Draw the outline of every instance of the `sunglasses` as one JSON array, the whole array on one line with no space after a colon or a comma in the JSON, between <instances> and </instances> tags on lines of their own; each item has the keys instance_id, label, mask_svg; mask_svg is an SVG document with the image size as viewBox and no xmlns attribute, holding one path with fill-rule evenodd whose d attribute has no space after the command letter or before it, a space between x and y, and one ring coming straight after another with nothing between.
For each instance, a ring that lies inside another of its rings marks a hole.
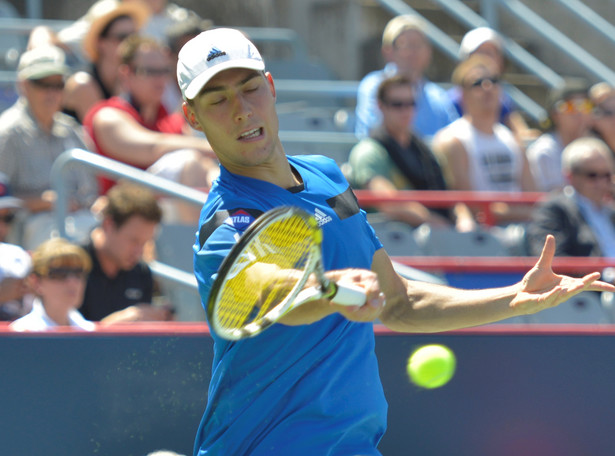
<instances>
[{"instance_id":1,"label":"sunglasses","mask_svg":"<svg viewBox=\"0 0 615 456\"><path fill-rule=\"evenodd\" d=\"M499 84L500 80L498 77L483 77L478 79L477 79L469 84L468 87L472 88L476 88L480 87L484 89L490 88L491 86Z\"/></svg>"},{"instance_id":2,"label":"sunglasses","mask_svg":"<svg viewBox=\"0 0 615 456\"><path fill-rule=\"evenodd\" d=\"M388 100L383 102L384 105L391 108L396 109L407 109L412 108L416 106L416 104L415 100Z\"/></svg>"},{"instance_id":3,"label":"sunglasses","mask_svg":"<svg viewBox=\"0 0 615 456\"><path fill-rule=\"evenodd\" d=\"M46 277L51 280L56 280L60 281L68 279L69 277L73 277L78 279L82 279L86 276L86 272L81 268L65 268L62 267L58 268L50 268L47 273Z\"/></svg>"},{"instance_id":4,"label":"sunglasses","mask_svg":"<svg viewBox=\"0 0 615 456\"><path fill-rule=\"evenodd\" d=\"M615 117L615 110L611 110L607 108L601 107L596 107L594 110L594 115L597 117Z\"/></svg>"},{"instance_id":5,"label":"sunglasses","mask_svg":"<svg viewBox=\"0 0 615 456\"><path fill-rule=\"evenodd\" d=\"M30 84L40 89L47 90L60 91L64 90L64 81L60 82L48 82L41 79L29 79Z\"/></svg>"},{"instance_id":6,"label":"sunglasses","mask_svg":"<svg viewBox=\"0 0 615 456\"><path fill-rule=\"evenodd\" d=\"M41 79L30 79L29 82L34 86L41 89L46 90L61 91L64 89L65 85L64 81L60 82L47 82Z\"/></svg>"},{"instance_id":7,"label":"sunglasses","mask_svg":"<svg viewBox=\"0 0 615 456\"><path fill-rule=\"evenodd\" d=\"M8 224L12 223L16 216L16 214L12 213L11 213L4 215L0 215L0 222L2 222L6 224Z\"/></svg>"},{"instance_id":8,"label":"sunglasses","mask_svg":"<svg viewBox=\"0 0 615 456\"><path fill-rule=\"evenodd\" d=\"M115 34L110 34L100 37L111 41L120 42L124 40L130 36L134 34L132 33L119 33Z\"/></svg>"},{"instance_id":9,"label":"sunglasses","mask_svg":"<svg viewBox=\"0 0 615 456\"><path fill-rule=\"evenodd\" d=\"M573 99L571 100L564 100L557 102L554 106L554 110L558 113L563 114L567 114L580 113L587 114L591 113L594 107L589 99Z\"/></svg>"},{"instance_id":10,"label":"sunglasses","mask_svg":"<svg viewBox=\"0 0 615 456\"><path fill-rule=\"evenodd\" d=\"M171 75L171 69L169 68L139 67L133 67L133 71L137 76L148 77L159 77L163 76L166 77Z\"/></svg>"},{"instance_id":11,"label":"sunglasses","mask_svg":"<svg viewBox=\"0 0 615 456\"><path fill-rule=\"evenodd\" d=\"M577 171L576 174L581 176L589 180L595 181L600 180L608 180L610 181L612 177L612 173L607 171L608 172L601 172L603 173L591 171Z\"/></svg>"}]
</instances>

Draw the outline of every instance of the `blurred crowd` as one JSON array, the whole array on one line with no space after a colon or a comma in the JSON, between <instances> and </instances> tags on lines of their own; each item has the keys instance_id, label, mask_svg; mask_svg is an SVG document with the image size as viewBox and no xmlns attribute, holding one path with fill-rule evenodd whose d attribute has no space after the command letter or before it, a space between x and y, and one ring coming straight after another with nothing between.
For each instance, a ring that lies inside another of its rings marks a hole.
<instances>
[{"instance_id":1,"label":"blurred crowd","mask_svg":"<svg viewBox=\"0 0 615 456\"><path fill-rule=\"evenodd\" d=\"M174 319L174 306L163 295L147 263L156 257L154 243L160 223L177 223L196 226L200 210L194 206L163 198L138 185L112 179L78 166L68 169L65 184L70 196L67 229L73 241L59 240L52 213L57 199L50 180L52 164L63 151L73 148L85 149L160 177L207 192L219 173L219 165L204 135L188 127L174 70L182 44L214 24L196 14L165 0L97 0L83 17L59 32L44 26L33 28L17 68L17 101L0 115L0 320L11 321L14 330L39 330L62 325L92 331L95 322L102 325ZM459 45L459 63L451 75L451 88L447 90L425 77L433 56L424 21L413 15L394 17L383 30L381 50L386 66L365 76L358 87L354 130L358 139L343 168L352 186L386 196L401 190L438 190L518 192L542 192L546 196L535 205L510 205L495 201L489 209L497 227L521 226L526 254L537 255L548 233L556 235L558 255L615 257L615 213L613 203L613 162L615 151L615 89L606 83L590 84L576 77L546 94L548 119L540 126L530 126L505 89L506 60L503 38L487 26L468 31ZM413 201L366 208L414 228L426 225L464 232L485 228L483 212L463 201L436 209Z\"/></svg>"},{"instance_id":2,"label":"blurred crowd","mask_svg":"<svg viewBox=\"0 0 615 456\"><path fill-rule=\"evenodd\" d=\"M190 129L181 110L182 99L175 78L175 62L180 48L188 40L212 26L212 22L166 0L100 0L93 3L85 15L61 31L44 26L34 27L17 65L17 101L0 115L0 317L18 331L39 330L67 326L82 330L94 330L94 322L104 325L175 319L175 309L153 276L147 262L156 258L155 241L161 222L196 225L200 209L176 199L164 198L137 184L110 179L81 166L69 167L63 179L68 192L68 213L66 229L71 241L59 238L53 212L57 197L51 183L51 168L58 156L70 148L85 149L167 179L206 192L218 173L218 164L205 137Z\"/></svg>"}]
</instances>

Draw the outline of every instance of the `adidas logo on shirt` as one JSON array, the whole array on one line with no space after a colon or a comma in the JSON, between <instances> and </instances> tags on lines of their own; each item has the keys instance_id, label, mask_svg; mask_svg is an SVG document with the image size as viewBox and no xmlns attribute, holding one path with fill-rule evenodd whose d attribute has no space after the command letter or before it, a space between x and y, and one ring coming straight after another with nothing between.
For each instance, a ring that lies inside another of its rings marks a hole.
<instances>
[{"instance_id":1,"label":"adidas logo on shirt","mask_svg":"<svg viewBox=\"0 0 615 456\"><path fill-rule=\"evenodd\" d=\"M322 226L332 221L332 217L327 214L321 210L317 208L315 210L315 214L314 214L318 224L318 226Z\"/></svg>"}]
</instances>

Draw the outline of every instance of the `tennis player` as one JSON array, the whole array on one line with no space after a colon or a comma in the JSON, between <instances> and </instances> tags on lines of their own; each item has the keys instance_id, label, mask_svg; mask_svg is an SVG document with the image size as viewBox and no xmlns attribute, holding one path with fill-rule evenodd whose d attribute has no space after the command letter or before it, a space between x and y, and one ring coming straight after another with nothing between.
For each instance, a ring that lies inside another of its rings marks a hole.
<instances>
[{"instance_id":1,"label":"tennis player","mask_svg":"<svg viewBox=\"0 0 615 456\"><path fill-rule=\"evenodd\" d=\"M256 456L287 455L378 455L377 446L386 429L387 408L374 351L373 319L378 318L392 330L410 332L434 332L478 325L555 306L583 290L614 291L615 287L598 280L598 272L579 279L553 274L551 267L555 239L549 236L536 266L516 285L497 289L463 290L406 280L398 276L335 161L321 156L287 156L279 138L275 84L257 49L240 31L229 29L212 29L190 40L179 53L178 80L185 101L183 110L192 127L205 133L221 164L220 176L212 187L201 214L199 230L194 248L194 266L202 301L207 302L208 293L221 262L241 234L262 213L279 205L297 205L315 216L323 231L323 263L331 279L364 287L368 302L358 309L339 306L323 300L301 306L260 335L232 343L213 334L215 354L207 405L196 439L194 455Z\"/></svg>"}]
</instances>

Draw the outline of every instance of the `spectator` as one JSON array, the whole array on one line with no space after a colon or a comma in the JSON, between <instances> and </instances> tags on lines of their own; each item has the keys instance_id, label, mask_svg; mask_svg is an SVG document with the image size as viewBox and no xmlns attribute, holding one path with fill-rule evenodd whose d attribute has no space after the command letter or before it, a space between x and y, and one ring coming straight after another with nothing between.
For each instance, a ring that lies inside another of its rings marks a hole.
<instances>
[{"instance_id":1,"label":"spectator","mask_svg":"<svg viewBox=\"0 0 615 456\"><path fill-rule=\"evenodd\" d=\"M11 323L10 328L16 331L43 331L53 329L62 326L80 330L91 331L95 330L95 324L84 319L77 310L82 301L87 275L91 268L91 262L86 252L80 247L62 238L54 238L46 241L39 245L32 253L32 272L29 276L30 286L36 296L31 312Z\"/></svg>"},{"instance_id":2,"label":"spectator","mask_svg":"<svg viewBox=\"0 0 615 456\"><path fill-rule=\"evenodd\" d=\"M26 278L30 271L31 265L31 259L29 254L22 248L16 245L0 242L0 321L12 321L25 315L31 310L31 302L26 298L28 290L26 282Z\"/></svg>"},{"instance_id":3,"label":"spectator","mask_svg":"<svg viewBox=\"0 0 615 456\"><path fill-rule=\"evenodd\" d=\"M592 86L589 93L591 101L594 106L593 117L593 133L605 142L615 158L615 88L608 83L602 82Z\"/></svg>"},{"instance_id":4,"label":"spectator","mask_svg":"<svg viewBox=\"0 0 615 456\"><path fill-rule=\"evenodd\" d=\"M165 41L167 32L172 26L189 21L198 16L195 12L171 2L167 0L124 0L124 2L131 3L136 1L141 2L148 6L151 14L143 30L143 34L154 38L161 42Z\"/></svg>"},{"instance_id":5,"label":"spectator","mask_svg":"<svg viewBox=\"0 0 615 456\"><path fill-rule=\"evenodd\" d=\"M70 76L67 81L64 93L64 112L73 116L81 123L90 108L99 101L108 99L119 93L118 68L120 64L118 53L118 45L127 37L136 33L149 17L149 10L139 2L121 3L104 1L95 4L89 14L90 19L89 26L82 43L84 54L89 62L86 71L79 71Z\"/></svg>"},{"instance_id":6,"label":"spectator","mask_svg":"<svg viewBox=\"0 0 615 456\"><path fill-rule=\"evenodd\" d=\"M432 136L440 129L455 120L458 116L445 90L436 84L427 80L424 74L431 62L432 49L426 35L426 25L422 19L413 15L400 15L388 22L383 33L382 44L382 53L387 63L384 69L372 72L365 76L360 83L357 96L356 119L355 133L360 138L367 136L371 129L381 124L381 115L377 105L376 92L381 80L396 74L401 74L413 82L415 91L416 113L413 119L413 131L423 140L430 142Z\"/></svg>"},{"instance_id":7,"label":"spectator","mask_svg":"<svg viewBox=\"0 0 615 456\"><path fill-rule=\"evenodd\" d=\"M166 29L166 42L169 48L172 62L172 67L176 68L178 57L178 53L185 43L196 36L203 31L212 27L214 23L210 20L204 19L192 12L188 14L186 19L170 24ZM168 85L163 98L163 102L169 111L181 110L183 100L179 90L176 72L173 72L172 80Z\"/></svg>"},{"instance_id":8,"label":"spectator","mask_svg":"<svg viewBox=\"0 0 615 456\"><path fill-rule=\"evenodd\" d=\"M148 190L134 184L122 183L111 189L106 197L106 203L102 210L102 223L92 231L90 240L85 248L92 261L92 270L88 278L85 294L80 311L87 320L100 321L107 324L121 322L156 320L168 320L173 317L169 308L152 306L154 283L151 271L143 259L144 251L153 240L162 215L161 209L152 193Z\"/></svg>"},{"instance_id":9,"label":"spectator","mask_svg":"<svg viewBox=\"0 0 615 456\"><path fill-rule=\"evenodd\" d=\"M121 60L120 72L124 89L122 95L96 104L85 118L84 124L94 143L98 153L191 187L207 189L218 172L218 165L206 140L186 133L187 129L185 118L179 113L169 114L160 101L171 73L169 50L150 38L134 36L124 41L120 47ZM179 220L192 223L198 220L198 210L191 205L178 203L176 207ZM105 177L100 177L101 193L105 194L115 182Z\"/></svg>"},{"instance_id":10,"label":"spectator","mask_svg":"<svg viewBox=\"0 0 615 456\"><path fill-rule=\"evenodd\" d=\"M9 189L7 176L0 172L0 242L5 242L10 238L12 225L18 212L22 207L22 201L19 199L12 196Z\"/></svg>"},{"instance_id":11,"label":"spectator","mask_svg":"<svg viewBox=\"0 0 615 456\"><path fill-rule=\"evenodd\" d=\"M562 167L567 185L562 190L555 192L544 202L539 204L534 210L531 223L527 226L527 237L530 254L534 255L541 250L539 245L549 233L554 235L557 242L556 255L571 256L615 257L615 211L613 206L612 193L613 158L606 144L597 138L584 137L575 140L568 144L562 153Z\"/></svg>"},{"instance_id":12,"label":"spectator","mask_svg":"<svg viewBox=\"0 0 615 456\"><path fill-rule=\"evenodd\" d=\"M92 2L86 13L76 20L54 34L60 47L66 49L68 60L73 62L77 66L87 65L89 58L85 52L83 45L86 36L90 30L90 25L101 16L112 10L122 3L124 3L123 0L97 0ZM149 16L149 10L144 3L138 0L134 0L133 3L141 3L141 8L146 8Z\"/></svg>"},{"instance_id":13,"label":"spectator","mask_svg":"<svg viewBox=\"0 0 615 456\"><path fill-rule=\"evenodd\" d=\"M23 200L26 211L22 229L23 233L19 243L26 249L32 249L49 236L53 223L51 211L54 205L55 193L51 191L50 172L53 163L63 151L73 148L86 148L80 126L71 118L60 112L65 76L67 72L63 53L58 47L41 46L25 52L21 57L18 69L18 85L21 95L15 104L0 115L0 171L8 177L10 186L15 195ZM82 167L74 167L68 171L66 183L70 198L69 208L80 231L88 228L93 221L89 209L97 194L96 187L89 172Z\"/></svg>"},{"instance_id":14,"label":"spectator","mask_svg":"<svg viewBox=\"0 0 615 456\"><path fill-rule=\"evenodd\" d=\"M508 192L533 191L535 187L525 155L509 128L498 122L500 107L499 99L500 89L497 68L492 59L481 55L475 55L456 66L452 76L453 83L461 88L464 113L462 117L443 129L434 137L433 146L434 153L440 157L449 189L457 190L490 191L504 191ZM499 224L526 221L529 217L530 208L526 207L509 206L503 203L495 203L491 209Z\"/></svg>"},{"instance_id":15,"label":"spectator","mask_svg":"<svg viewBox=\"0 0 615 456\"><path fill-rule=\"evenodd\" d=\"M485 55L493 59L497 66L500 76L503 74L506 64L504 53L504 43L502 37L494 30L488 27L478 27L467 32L464 36L460 44L459 51L459 57L460 61L464 61L472 55L478 54ZM533 140L538 136L539 132L529 128L522 115L516 108L513 100L504 90L500 90L500 99L501 109L499 118L499 122L505 125L511 129L521 144L526 144ZM463 116L463 107L461 101L461 90L458 86L454 86L447 92L459 115Z\"/></svg>"},{"instance_id":16,"label":"spectator","mask_svg":"<svg viewBox=\"0 0 615 456\"><path fill-rule=\"evenodd\" d=\"M549 94L547 102L547 110L549 114L548 125L548 130L535 141L527 147L527 155L533 177L540 191L548 191L561 189L566 183L562 171L561 155L564 148L574 140L589 134L592 120L591 113L593 108L588 96L588 89L586 84L568 80L563 86L552 90Z\"/></svg>"},{"instance_id":17,"label":"spectator","mask_svg":"<svg viewBox=\"0 0 615 456\"><path fill-rule=\"evenodd\" d=\"M412 121L415 114L414 90L411 82L403 76L397 75L382 81L378 88L377 94L378 106L382 114L382 123L380 127L372 130L369 137L363 139L351 149L349 158L352 181L356 187L368 189L381 194L391 194L398 190L445 190L446 186L439 164L429 148L412 131ZM381 210L389 217L416 226L425 223L433 225L452 225L449 211L431 210L420 203L411 202L400 205L382 206Z\"/></svg>"}]
</instances>

